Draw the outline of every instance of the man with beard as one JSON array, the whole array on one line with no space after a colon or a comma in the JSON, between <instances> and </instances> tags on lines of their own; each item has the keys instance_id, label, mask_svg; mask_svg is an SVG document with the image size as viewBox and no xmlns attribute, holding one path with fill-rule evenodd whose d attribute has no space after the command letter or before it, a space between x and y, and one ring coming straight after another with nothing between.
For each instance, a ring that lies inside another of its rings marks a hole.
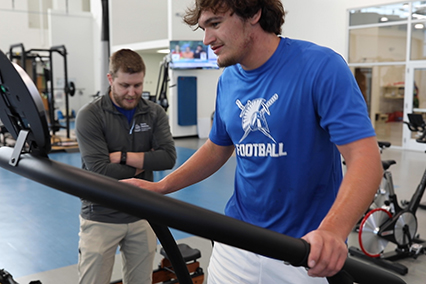
<instances>
[{"instance_id":1,"label":"man with beard","mask_svg":"<svg viewBox=\"0 0 426 284\"><path fill-rule=\"evenodd\" d=\"M107 94L86 105L78 112L76 120L76 134L80 149L83 169L116 179L133 178L153 181L153 171L169 169L175 165L176 153L166 114L162 107L155 103L141 98L145 73L145 65L142 59L136 52L124 48L114 53L110 59L110 69L107 75L110 86ZM82 200L80 219L79 264L78 262L79 284L110 284L116 249L120 248L123 266L123 282L129 284L151 284L153 263L156 246L156 237L147 221L86 200Z\"/></svg>"}]
</instances>

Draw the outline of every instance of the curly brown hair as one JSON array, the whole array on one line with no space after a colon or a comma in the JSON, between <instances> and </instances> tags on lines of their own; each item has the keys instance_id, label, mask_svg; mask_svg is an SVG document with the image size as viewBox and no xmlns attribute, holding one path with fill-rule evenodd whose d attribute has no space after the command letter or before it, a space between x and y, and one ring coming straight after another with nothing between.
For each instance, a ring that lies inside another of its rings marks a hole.
<instances>
[{"instance_id":1,"label":"curly brown hair","mask_svg":"<svg viewBox=\"0 0 426 284\"><path fill-rule=\"evenodd\" d=\"M195 0L195 4L193 8L188 8L183 19L186 24L193 27L198 28L198 21L202 12L209 10L215 13L222 13L230 10L244 20L246 20L252 17L260 10L262 11L261 17L259 23L264 31L280 35L282 31L281 28L285 20L285 12L281 0Z\"/></svg>"},{"instance_id":2,"label":"curly brown hair","mask_svg":"<svg viewBox=\"0 0 426 284\"><path fill-rule=\"evenodd\" d=\"M129 49L122 49L113 53L110 58L109 72L114 79L117 75L117 72L120 70L125 73L131 73L129 74L137 73L141 72L145 74L146 68L143 60L141 56L137 53Z\"/></svg>"}]
</instances>

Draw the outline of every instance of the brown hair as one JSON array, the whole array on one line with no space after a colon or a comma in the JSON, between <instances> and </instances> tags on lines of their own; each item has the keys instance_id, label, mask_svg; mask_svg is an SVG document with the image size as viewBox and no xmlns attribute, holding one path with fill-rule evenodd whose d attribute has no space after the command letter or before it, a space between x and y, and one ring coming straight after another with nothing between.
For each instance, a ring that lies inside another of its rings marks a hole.
<instances>
[{"instance_id":1,"label":"brown hair","mask_svg":"<svg viewBox=\"0 0 426 284\"><path fill-rule=\"evenodd\" d=\"M238 16L244 20L246 20L252 17L260 10L262 11L260 20L259 21L260 25L264 31L280 35L281 33L281 28L284 23L285 12L281 0L195 0L195 6L192 8L187 8L183 21L190 26L195 26L196 30L198 22L201 12L209 10L215 13L225 12L229 9Z\"/></svg>"},{"instance_id":2,"label":"brown hair","mask_svg":"<svg viewBox=\"0 0 426 284\"><path fill-rule=\"evenodd\" d=\"M141 56L137 53L129 49L121 49L112 54L110 58L109 71L112 77L116 77L116 73L120 70L125 73L130 73L130 74L142 72L145 74L146 68L143 60Z\"/></svg>"}]
</instances>

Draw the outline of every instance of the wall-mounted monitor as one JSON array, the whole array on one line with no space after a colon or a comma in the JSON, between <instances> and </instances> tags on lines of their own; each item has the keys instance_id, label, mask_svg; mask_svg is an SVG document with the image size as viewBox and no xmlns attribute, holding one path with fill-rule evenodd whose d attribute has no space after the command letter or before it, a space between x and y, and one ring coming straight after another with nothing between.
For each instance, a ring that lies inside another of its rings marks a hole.
<instances>
[{"instance_id":1,"label":"wall-mounted monitor","mask_svg":"<svg viewBox=\"0 0 426 284\"><path fill-rule=\"evenodd\" d=\"M202 41L196 41L182 40L180 41L170 41L170 49L171 57L170 68L175 69L218 69L217 61L217 57L209 46L204 45Z\"/></svg>"}]
</instances>

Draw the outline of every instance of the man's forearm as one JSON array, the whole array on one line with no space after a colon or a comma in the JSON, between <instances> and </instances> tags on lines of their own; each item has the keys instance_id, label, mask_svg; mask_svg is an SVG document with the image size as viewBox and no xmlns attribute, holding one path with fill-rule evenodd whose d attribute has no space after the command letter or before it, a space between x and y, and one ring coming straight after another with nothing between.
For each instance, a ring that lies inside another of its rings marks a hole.
<instances>
[{"instance_id":1,"label":"man's forearm","mask_svg":"<svg viewBox=\"0 0 426 284\"><path fill-rule=\"evenodd\" d=\"M144 161L144 157L145 153L143 152L128 152L127 154L126 165L139 169L143 170Z\"/></svg>"}]
</instances>

